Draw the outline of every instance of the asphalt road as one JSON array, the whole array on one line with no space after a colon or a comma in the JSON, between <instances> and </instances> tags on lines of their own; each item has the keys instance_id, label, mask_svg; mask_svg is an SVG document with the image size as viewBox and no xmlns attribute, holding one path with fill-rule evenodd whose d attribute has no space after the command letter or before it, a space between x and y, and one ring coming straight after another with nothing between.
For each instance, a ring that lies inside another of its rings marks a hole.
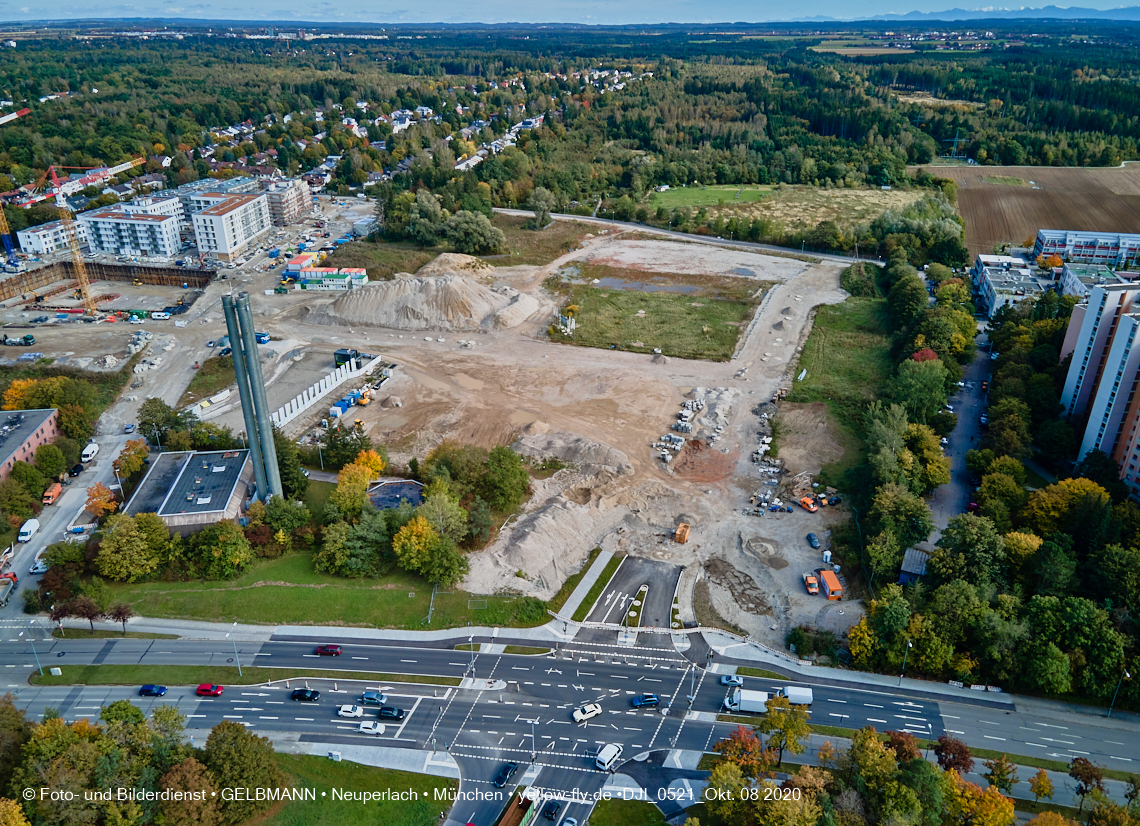
<instances>
[{"instance_id":1,"label":"asphalt road","mask_svg":"<svg viewBox=\"0 0 1140 826\"><path fill-rule=\"evenodd\" d=\"M707 672L671 650L574 641L553 657L476 653L474 675L493 687L462 688L377 682L408 715L378 738L357 734L357 721L336 717L336 706L354 701L360 688L315 679L292 681L289 687L232 687L220 698L196 698L191 688L172 687L162 700L137 697L137 687L80 686L36 688L25 683L36 663L29 643L6 633L0 647L4 686L34 718L49 706L60 709L65 718L97 717L101 705L129 698L147 712L157 702L174 703L187 715L191 729L206 729L227 718L263 732L292 732L309 742L360 743L371 740L395 747L448 750L459 763L465 783L489 784L505 760L520 762L519 783L534 752L538 777L527 776L526 783L556 794L570 806L561 813L579 817L587 811L581 796L599 788L605 776L593 767L593 756L603 743L621 743L626 760L645 752L672 748L706 750L735 726L715 719L726 690L715 673ZM1088 724L1040 719L1016 711L1010 701L982 696L952 703L904 690L864 689L849 685L814 685L815 702L810 710L814 723L854 729L869 725L934 737L949 731L974 746L1063 760L1082 755L1109 767L1128 769L1140 761L1140 738L1121 736L1092 718ZM464 676L472 659L469 653L442 648L348 643L341 657L315 657L311 642L238 643L242 665ZM232 665L233 653L225 641L40 639L35 648L45 668L63 663L126 663ZM461 823L490 824L503 804L495 801L466 802L452 815ZM306 683L322 691L321 701L312 705L289 701L289 688ZM632 708L631 698L643 692L656 693L671 712ZM571 721L572 710L588 702L600 702L604 714L580 725ZM769 691L788 681L746 678L746 687ZM696 696L689 714L686 699L695 686Z\"/></svg>"}]
</instances>

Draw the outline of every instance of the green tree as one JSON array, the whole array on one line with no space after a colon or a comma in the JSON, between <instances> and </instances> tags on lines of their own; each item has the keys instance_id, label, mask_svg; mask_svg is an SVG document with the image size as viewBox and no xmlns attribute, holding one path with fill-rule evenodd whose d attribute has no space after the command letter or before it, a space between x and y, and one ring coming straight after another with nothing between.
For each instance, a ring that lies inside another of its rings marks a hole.
<instances>
[{"instance_id":1,"label":"green tree","mask_svg":"<svg viewBox=\"0 0 1140 826\"><path fill-rule=\"evenodd\" d=\"M280 496L272 496L267 503L265 521L274 531L282 530L290 534L311 522L311 515L308 509L299 502L287 500Z\"/></svg>"},{"instance_id":2,"label":"green tree","mask_svg":"<svg viewBox=\"0 0 1140 826\"><path fill-rule=\"evenodd\" d=\"M164 826L220 826L224 822L218 805L223 799L217 795L213 778L205 766L193 757L189 757L175 765L161 778L160 785L162 789L178 792L193 792L202 794L186 795L180 800L164 800L160 806Z\"/></svg>"},{"instance_id":3,"label":"green tree","mask_svg":"<svg viewBox=\"0 0 1140 826\"><path fill-rule=\"evenodd\" d=\"M118 457L112 464L120 477L129 477L145 468L145 461L149 455L149 446L145 439L128 440Z\"/></svg>"},{"instance_id":4,"label":"green tree","mask_svg":"<svg viewBox=\"0 0 1140 826\"><path fill-rule=\"evenodd\" d=\"M28 722L24 711L15 706L15 696L9 692L0 697L0 788L7 790L14 771L21 761L22 749L31 737L32 727Z\"/></svg>"},{"instance_id":5,"label":"green tree","mask_svg":"<svg viewBox=\"0 0 1140 826\"><path fill-rule=\"evenodd\" d=\"M146 536L138 527L134 518L128 515L116 514L108 519L96 559L96 565L102 575L114 580L124 582L135 582L147 576L158 568L161 561L159 554L155 553Z\"/></svg>"},{"instance_id":6,"label":"green tree","mask_svg":"<svg viewBox=\"0 0 1140 826\"><path fill-rule=\"evenodd\" d=\"M34 460L35 467L48 479L52 479L61 475L68 467L67 461L61 449L54 444L43 444L36 449Z\"/></svg>"},{"instance_id":7,"label":"green tree","mask_svg":"<svg viewBox=\"0 0 1140 826\"><path fill-rule=\"evenodd\" d=\"M887 303L888 315L894 328L903 328L907 327L916 321L921 313L928 305L928 294L921 280L917 276L908 274L896 281L889 291Z\"/></svg>"},{"instance_id":8,"label":"green tree","mask_svg":"<svg viewBox=\"0 0 1140 826\"><path fill-rule=\"evenodd\" d=\"M500 251L506 244L505 234L498 228L493 225L486 215L476 212L461 210L445 222L443 232L457 252L473 255L484 255Z\"/></svg>"},{"instance_id":9,"label":"green tree","mask_svg":"<svg viewBox=\"0 0 1140 826\"><path fill-rule=\"evenodd\" d=\"M1026 677L1030 685L1039 691L1049 694L1068 694L1071 690L1070 661L1054 642L1039 640L1036 646L1026 654L1027 664Z\"/></svg>"},{"instance_id":10,"label":"green tree","mask_svg":"<svg viewBox=\"0 0 1140 826\"><path fill-rule=\"evenodd\" d=\"M241 527L231 520L226 519L212 525L192 536L189 541L191 558L199 567L204 578L218 580L232 578L242 571L253 559L252 548Z\"/></svg>"},{"instance_id":11,"label":"green tree","mask_svg":"<svg viewBox=\"0 0 1140 826\"><path fill-rule=\"evenodd\" d=\"M303 472L300 453L297 444L282 433L275 425L273 431L275 450L278 462L278 467L284 494L290 501L299 501L304 500L309 484L309 479Z\"/></svg>"},{"instance_id":12,"label":"green tree","mask_svg":"<svg viewBox=\"0 0 1140 826\"><path fill-rule=\"evenodd\" d=\"M534 227L539 228L545 227L551 220L550 214L559 206L556 196L549 190L540 186L532 190L527 202L527 206L534 211Z\"/></svg>"},{"instance_id":13,"label":"green tree","mask_svg":"<svg viewBox=\"0 0 1140 826\"><path fill-rule=\"evenodd\" d=\"M491 450L487 460L486 470L482 478L479 492L483 499L495 510L502 513L512 511L523 502L529 490L529 478L519 456L505 446L497 446Z\"/></svg>"},{"instance_id":14,"label":"green tree","mask_svg":"<svg viewBox=\"0 0 1140 826\"><path fill-rule=\"evenodd\" d=\"M459 505L459 498L452 493L446 481L441 479L432 482L425 488L423 501L417 512L423 516L437 533L448 536L457 543L463 540L467 534L469 513Z\"/></svg>"},{"instance_id":15,"label":"green tree","mask_svg":"<svg viewBox=\"0 0 1140 826\"><path fill-rule=\"evenodd\" d=\"M984 583L1001 580L1006 559L1004 539L989 519L971 514L961 514L951 519L938 541L937 548L928 563L941 582L948 582L959 579L977 583Z\"/></svg>"},{"instance_id":16,"label":"green tree","mask_svg":"<svg viewBox=\"0 0 1140 826\"><path fill-rule=\"evenodd\" d=\"M1029 780L1030 790L1035 795L1035 803L1039 801L1043 798L1047 800L1052 800L1054 793L1054 786L1045 769L1042 768Z\"/></svg>"},{"instance_id":17,"label":"green tree","mask_svg":"<svg viewBox=\"0 0 1140 826\"><path fill-rule=\"evenodd\" d=\"M800 706L791 704L786 697L774 696L767 701L767 712L757 729L768 736L767 743L768 747L777 750L777 765L782 764L782 758L785 752L795 755L801 754L806 747L806 742L811 732L807 710Z\"/></svg>"},{"instance_id":18,"label":"green tree","mask_svg":"<svg viewBox=\"0 0 1140 826\"><path fill-rule=\"evenodd\" d=\"M9 478L15 480L33 497L37 500L41 498L48 485L48 481L41 472L32 465L22 461L15 461L12 466L9 473Z\"/></svg>"},{"instance_id":19,"label":"green tree","mask_svg":"<svg viewBox=\"0 0 1140 826\"><path fill-rule=\"evenodd\" d=\"M348 558L348 553L346 545L350 530L348 523L339 520L325 529L321 547L313 556L314 567L317 571L340 574L344 571Z\"/></svg>"},{"instance_id":20,"label":"green tree","mask_svg":"<svg viewBox=\"0 0 1140 826\"><path fill-rule=\"evenodd\" d=\"M409 238L422 247L436 246L445 230L445 223L449 217L448 212L441 207L440 198L426 189L421 189L416 194L415 200L408 212L408 226L406 231Z\"/></svg>"},{"instance_id":21,"label":"green tree","mask_svg":"<svg viewBox=\"0 0 1140 826\"><path fill-rule=\"evenodd\" d=\"M907 360L900 364L896 377L891 381L890 390L895 400L906 408L909 414L920 422L924 422L938 412L946 403L946 383L948 379L948 372L940 360L922 361Z\"/></svg>"},{"instance_id":22,"label":"green tree","mask_svg":"<svg viewBox=\"0 0 1140 826\"><path fill-rule=\"evenodd\" d=\"M490 538L491 530L494 524L493 516L489 506L481 497L473 496L468 505L468 519L467 534L469 544L476 547L484 545Z\"/></svg>"},{"instance_id":23,"label":"green tree","mask_svg":"<svg viewBox=\"0 0 1140 826\"><path fill-rule=\"evenodd\" d=\"M430 583L446 587L454 587L468 573L468 560L458 549L453 539L449 536L437 536L429 545L419 573Z\"/></svg>"},{"instance_id":24,"label":"green tree","mask_svg":"<svg viewBox=\"0 0 1140 826\"><path fill-rule=\"evenodd\" d=\"M128 700L119 700L101 708L100 720L105 723L110 724L117 722L123 723L140 724L145 722L145 716L142 711Z\"/></svg>"},{"instance_id":25,"label":"green tree","mask_svg":"<svg viewBox=\"0 0 1140 826\"><path fill-rule=\"evenodd\" d=\"M227 720L214 727L207 740L203 755L204 762L218 788L274 788L285 784L285 778L277 766L271 740L251 734L243 725ZM221 800L218 805L224 821L233 824L242 822L266 810L271 802L245 799Z\"/></svg>"},{"instance_id":26,"label":"green tree","mask_svg":"<svg viewBox=\"0 0 1140 826\"><path fill-rule=\"evenodd\" d=\"M901 485L889 484L881 486L875 493L870 514L873 521L880 531L890 531L897 539L899 544L904 548L926 540L935 527L929 508L926 502Z\"/></svg>"},{"instance_id":27,"label":"green tree","mask_svg":"<svg viewBox=\"0 0 1140 826\"><path fill-rule=\"evenodd\" d=\"M999 757L991 760L984 761L983 765L989 770L983 775L990 785L1007 794L1012 794L1012 788L1019 780L1015 765L1003 754Z\"/></svg>"}]
</instances>

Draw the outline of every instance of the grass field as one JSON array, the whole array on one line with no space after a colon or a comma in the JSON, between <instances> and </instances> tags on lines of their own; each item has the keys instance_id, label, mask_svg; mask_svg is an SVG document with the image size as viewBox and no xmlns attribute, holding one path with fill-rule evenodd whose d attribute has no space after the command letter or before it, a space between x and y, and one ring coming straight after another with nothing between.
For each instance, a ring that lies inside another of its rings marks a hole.
<instances>
[{"instance_id":1,"label":"grass field","mask_svg":"<svg viewBox=\"0 0 1140 826\"><path fill-rule=\"evenodd\" d=\"M986 183L997 185L1018 186L1027 186L1029 182L1026 180L1018 177L991 175L989 176L982 176L981 180Z\"/></svg>"},{"instance_id":2,"label":"grass field","mask_svg":"<svg viewBox=\"0 0 1140 826\"><path fill-rule=\"evenodd\" d=\"M409 682L443 685L458 685L460 680L456 678L420 675L409 676L377 672L253 667L243 667L240 675L236 666L161 665L124 664L120 665L105 665L61 666L62 676L35 674L31 679L32 684L45 686L78 684L89 685L132 685L155 684L170 686L215 683L226 686L241 685L255 685L273 681L308 678L321 679L365 680L370 683Z\"/></svg>"},{"instance_id":3,"label":"grass field","mask_svg":"<svg viewBox=\"0 0 1140 826\"><path fill-rule=\"evenodd\" d=\"M812 330L801 354L798 367L808 370L805 380L795 382L787 402L825 402L841 431L846 448L839 463L823 467L824 473L833 484L850 467L858 464L862 457L859 441L860 421L867 403L875 399L890 377L893 367L889 354L890 342L886 317L886 303L884 299L849 298L843 304L819 307Z\"/></svg>"},{"instance_id":4,"label":"grass field","mask_svg":"<svg viewBox=\"0 0 1140 826\"><path fill-rule=\"evenodd\" d=\"M219 392L236 382L232 356L219 357L209 358L201 363L201 367L193 376L186 390L175 406L179 408L194 404Z\"/></svg>"},{"instance_id":5,"label":"grass field","mask_svg":"<svg viewBox=\"0 0 1140 826\"><path fill-rule=\"evenodd\" d=\"M599 576L571 617L575 621L581 621L585 619L593 605L605 590L624 557L619 555L615 554L604 567Z\"/></svg>"},{"instance_id":6,"label":"grass field","mask_svg":"<svg viewBox=\"0 0 1140 826\"><path fill-rule=\"evenodd\" d=\"M684 207L696 208L701 206L712 207L721 204L728 205L757 202L771 196L774 190L771 186L712 185L712 186L673 187L664 192L652 192L649 197L649 205L655 209L660 206L670 209Z\"/></svg>"},{"instance_id":7,"label":"grass field","mask_svg":"<svg viewBox=\"0 0 1140 826\"><path fill-rule=\"evenodd\" d=\"M600 552L601 548L594 548L588 555L581 568L578 572L568 577L554 597L548 601L548 608L556 612L560 611L568 598L582 578L589 569Z\"/></svg>"},{"instance_id":8,"label":"grass field","mask_svg":"<svg viewBox=\"0 0 1140 826\"><path fill-rule=\"evenodd\" d=\"M341 246L326 258L322 266L346 268L366 267L370 280L391 280L397 272L413 273L438 255L443 249L421 249L410 243L398 242L379 242L355 241Z\"/></svg>"},{"instance_id":9,"label":"grass field","mask_svg":"<svg viewBox=\"0 0 1140 826\"><path fill-rule=\"evenodd\" d=\"M140 616L274 624L320 624L405 629L449 628L468 624L481 625L525 626L541 625L548 619L544 604L535 600L509 596L478 597L486 600L487 608L468 608L468 601L473 596L463 591L437 593L431 624L425 624L433 587L420 578L399 571L378 579L352 580L314 572L309 554L292 554L278 559L257 561L248 571L234 580L222 582L159 582L114 585L115 600L129 603Z\"/></svg>"},{"instance_id":10,"label":"grass field","mask_svg":"<svg viewBox=\"0 0 1140 826\"><path fill-rule=\"evenodd\" d=\"M665 826L666 822L658 808L651 802L639 800L602 799L597 803L589 819L590 826ZM703 804L686 807L686 814L702 822L707 822Z\"/></svg>"},{"instance_id":11,"label":"grass field","mask_svg":"<svg viewBox=\"0 0 1140 826\"><path fill-rule=\"evenodd\" d=\"M313 788L317 794L314 801L291 801L250 822L245 826L260 826L271 823L275 826L423 826L437 823L437 813L447 805L435 799L435 789L457 789L458 782L452 779L366 766L345 761L335 762L324 757L278 754L276 758L279 766L291 779L296 787ZM371 801L365 804L358 801L334 800L332 794L333 788L347 791L376 792L388 789L415 792L418 799L406 801Z\"/></svg>"},{"instance_id":12,"label":"grass field","mask_svg":"<svg viewBox=\"0 0 1140 826\"><path fill-rule=\"evenodd\" d=\"M535 265L547 264L579 245L585 234L598 231L598 227L582 222L558 220L541 230L528 229L526 225L531 219L518 216L495 214L492 219L492 224L502 230L506 237L506 248L503 255L489 256L485 259L494 266Z\"/></svg>"},{"instance_id":13,"label":"grass field","mask_svg":"<svg viewBox=\"0 0 1140 826\"><path fill-rule=\"evenodd\" d=\"M787 677L765 669L749 667L738 667L737 674L741 676L747 676L766 679L781 680L786 680Z\"/></svg>"},{"instance_id":14,"label":"grass field","mask_svg":"<svg viewBox=\"0 0 1140 826\"><path fill-rule=\"evenodd\" d=\"M748 280L677 274L659 274L648 278L644 272L584 263L565 269L564 275L548 278L544 286L563 297L563 306L577 306L577 329L568 335L555 328L551 331L551 340L583 346L648 353L658 349L666 356L727 362L731 356L741 333L767 285ZM592 283L596 278L603 284L596 286Z\"/></svg>"},{"instance_id":15,"label":"grass field","mask_svg":"<svg viewBox=\"0 0 1140 826\"><path fill-rule=\"evenodd\" d=\"M305 496L305 505L313 515L318 517L322 514L331 494L335 489L336 485L332 482L316 481L310 480Z\"/></svg>"},{"instance_id":16,"label":"grass field","mask_svg":"<svg viewBox=\"0 0 1140 826\"><path fill-rule=\"evenodd\" d=\"M70 627L65 629L55 628L51 635L58 639L88 639L123 638L146 639L179 639L177 635L154 633L132 632L123 633L119 631L114 631L97 629L95 630Z\"/></svg>"}]
</instances>

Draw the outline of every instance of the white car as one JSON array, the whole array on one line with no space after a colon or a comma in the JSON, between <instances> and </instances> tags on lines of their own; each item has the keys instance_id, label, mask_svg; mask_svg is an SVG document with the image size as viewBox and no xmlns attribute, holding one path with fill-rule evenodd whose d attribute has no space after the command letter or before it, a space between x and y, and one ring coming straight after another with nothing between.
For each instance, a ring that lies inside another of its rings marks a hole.
<instances>
[{"instance_id":1,"label":"white car","mask_svg":"<svg viewBox=\"0 0 1140 826\"><path fill-rule=\"evenodd\" d=\"M48 562L42 558L36 561L29 573L33 575L41 575L45 573L49 570L50 566Z\"/></svg>"},{"instance_id":2,"label":"white car","mask_svg":"<svg viewBox=\"0 0 1140 826\"><path fill-rule=\"evenodd\" d=\"M574 710L572 715L575 722L584 722L601 714L603 710L599 703L591 703Z\"/></svg>"},{"instance_id":3,"label":"white car","mask_svg":"<svg viewBox=\"0 0 1140 826\"><path fill-rule=\"evenodd\" d=\"M376 735L382 735L385 730L385 725L374 721L363 721L359 724L358 733Z\"/></svg>"},{"instance_id":4,"label":"white car","mask_svg":"<svg viewBox=\"0 0 1140 826\"><path fill-rule=\"evenodd\" d=\"M358 718L363 717L364 711L362 707L355 705L341 705L338 710L338 716L348 718Z\"/></svg>"}]
</instances>

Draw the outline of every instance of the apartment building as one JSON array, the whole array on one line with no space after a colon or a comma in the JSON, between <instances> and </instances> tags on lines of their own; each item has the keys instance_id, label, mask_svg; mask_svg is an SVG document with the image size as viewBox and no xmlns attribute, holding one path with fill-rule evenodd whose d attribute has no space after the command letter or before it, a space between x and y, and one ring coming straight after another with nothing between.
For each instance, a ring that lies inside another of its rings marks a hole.
<instances>
[{"instance_id":1,"label":"apartment building","mask_svg":"<svg viewBox=\"0 0 1140 826\"><path fill-rule=\"evenodd\" d=\"M1103 285L1128 283L1129 279L1112 271L1109 267L1099 264L1083 264L1067 263L1063 266L1060 281L1060 294L1065 295L1073 295L1085 300L1089 296L1093 287Z\"/></svg>"},{"instance_id":2,"label":"apartment building","mask_svg":"<svg viewBox=\"0 0 1140 826\"><path fill-rule=\"evenodd\" d=\"M1120 320L1133 312L1136 302L1140 301L1140 284L1110 284L1094 286L1091 290L1087 302L1074 307L1061 356L1065 357L1071 352L1073 356L1062 392L1060 401L1066 415L1074 420L1083 418L1096 395L1104 375L1109 372L1108 359Z\"/></svg>"},{"instance_id":3,"label":"apartment building","mask_svg":"<svg viewBox=\"0 0 1140 826\"><path fill-rule=\"evenodd\" d=\"M1038 230L1033 249L1033 257L1056 255L1067 261L1109 265L1119 267L1140 263L1140 234L1053 230Z\"/></svg>"},{"instance_id":4,"label":"apartment building","mask_svg":"<svg viewBox=\"0 0 1140 826\"><path fill-rule=\"evenodd\" d=\"M215 257L222 261L232 261L242 256L259 240L269 233L272 227L269 210L268 199L265 194L248 194L226 195L218 193L203 193L195 196L192 200L207 203L202 209L193 213L192 219L198 249L201 254Z\"/></svg>"},{"instance_id":5,"label":"apartment building","mask_svg":"<svg viewBox=\"0 0 1140 826\"><path fill-rule=\"evenodd\" d=\"M208 203L195 202L195 196L205 192L227 194L244 194L260 191L260 185L257 179L249 176L240 176L227 179L206 178L180 186L171 193L179 198L182 206L182 224L184 229L191 229L193 225L192 217L195 212L212 204Z\"/></svg>"},{"instance_id":6,"label":"apartment building","mask_svg":"<svg viewBox=\"0 0 1140 826\"><path fill-rule=\"evenodd\" d=\"M970 273L975 292L979 300L979 308L991 319L1003 306L1014 305L1025 300L1039 297L1056 286L1051 276L1039 276L1029 262L1020 257L979 255Z\"/></svg>"},{"instance_id":7,"label":"apartment building","mask_svg":"<svg viewBox=\"0 0 1140 826\"><path fill-rule=\"evenodd\" d=\"M62 221L54 221L16 232L19 247L25 252L31 254L44 255L68 249L68 241L65 235ZM73 223L80 246L87 245L87 227L77 221Z\"/></svg>"},{"instance_id":8,"label":"apartment building","mask_svg":"<svg viewBox=\"0 0 1140 826\"><path fill-rule=\"evenodd\" d=\"M91 251L121 255L152 257L172 257L180 251L179 219L175 215L151 214L145 212L131 213L121 207L117 209L94 210L80 214L76 220L86 228L88 246Z\"/></svg>"},{"instance_id":9,"label":"apartment building","mask_svg":"<svg viewBox=\"0 0 1140 826\"><path fill-rule=\"evenodd\" d=\"M312 196L308 184L301 179L278 181L262 181L263 191L267 199L271 221L274 226L283 227L303 220L312 210Z\"/></svg>"}]
</instances>

